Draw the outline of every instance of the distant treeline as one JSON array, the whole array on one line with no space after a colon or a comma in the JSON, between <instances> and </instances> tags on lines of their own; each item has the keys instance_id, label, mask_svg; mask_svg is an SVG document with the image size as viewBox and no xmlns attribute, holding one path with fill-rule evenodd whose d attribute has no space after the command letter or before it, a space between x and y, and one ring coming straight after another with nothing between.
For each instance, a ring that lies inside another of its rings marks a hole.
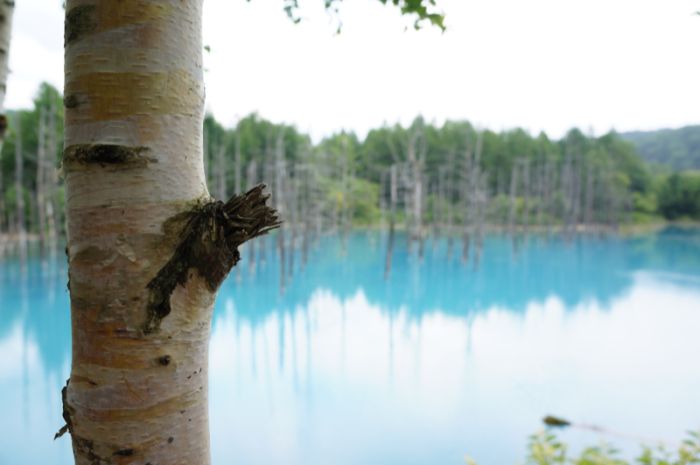
<instances>
[{"instance_id":1,"label":"distant treeline","mask_svg":"<svg viewBox=\"0 0 700 465\"><path fill-rule=\"evenodd\" d=\"M211 194L222 199L262 181L270 186L277 206L282 212L290 235L329 230L346 231L353 225L381 225L405 227L418 240L430 233L478 237L484 228L502 228L514 232L535 228L562 228L573 232L589 226L617 227L621 223L645 221L655 217L700 219L700 174L690 171L676 173L648 167L633 144L615 133L593 138L574 128L559 141L542 134L533 136L519 129L499 133L475 127L464 121L450 121L438 126L417 117L409 127L387 126L371 130L363 140L353 133L340 132L314 145L309 137L288 125L276 124L252 114L240 120L235 128L225 128L210 115L205 118L205 166ZM63 214L64 192L59 174L63 139L63 102L59 91L44 83L38 90L33 109L10 112L8 135L0 153L0 231L21 238L29 232L39 237L44 248L50 250L65 231Z\"/></svg>"},{"instance_id":2,"label":"distant treeline","mask_svg":"<svg viewBox=\"0 0 700 465\"><path fill-rule=\"evenodd\" d=\"M646 162L656 165L667 166L675 170L700 170L700 125L671 129L664 129L653 131L649 131L622 133L621 136L634 144L642 157Z\"/></svg>"}]
</instances>

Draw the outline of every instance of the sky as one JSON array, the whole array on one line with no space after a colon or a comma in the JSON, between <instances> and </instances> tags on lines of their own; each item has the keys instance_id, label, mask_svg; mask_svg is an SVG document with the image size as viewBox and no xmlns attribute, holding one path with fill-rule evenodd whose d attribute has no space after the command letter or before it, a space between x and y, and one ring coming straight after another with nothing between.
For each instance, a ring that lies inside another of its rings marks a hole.
<instances>
[{"instance_id":1,"label":"sky","mask_svg":"<svg viewBox=\"0 0 700 465\"><path fill-rule=\"evenodd\" d=\"M204 0L203 37L211 52L205 52L206 109L226 126L234 126L239 119L252 112L278 123L293 124L317 140L336 131L351 130L363 137L369 129L386 124L408 124L419 114L438 125L447 119L466 119L483 128L498 130L522 127L534 134L543 131L558 138L573 126L597 135L610 131L646 130L700 123L700 15L700 0L437 0L438 7L446 14L447 32L429 27L414 32L411 20L376 0L344 0L337 15L326 13L322 0L300 0L302 21L295 25L284 15L282 0ZM6 108L29 107L40 82L47 81L61 89L63 84L63 12L61 0L23 0L16 2ZM343 26L340 34L335 33L340 20Z\"/></svg>"}]
</instances>

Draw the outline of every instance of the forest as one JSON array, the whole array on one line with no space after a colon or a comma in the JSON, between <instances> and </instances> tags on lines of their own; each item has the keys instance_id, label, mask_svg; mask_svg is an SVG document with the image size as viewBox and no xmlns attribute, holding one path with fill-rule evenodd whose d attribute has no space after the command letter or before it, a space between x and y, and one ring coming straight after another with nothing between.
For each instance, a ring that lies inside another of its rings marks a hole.
<instances>
[{"instance_id":1,"label":"forest","mask_svg":"<svg viewBox=\"0 0 700 465\"><path fill-rule=\"evenodd\" d=\"M675 170L694 169L700 169L700 125L683 127L676 129L663 129L654 131L632 132L621 133L622 137L634 143L642 158L649 163L656 165L667 166Z\"/></svg>"},{"instance_id":2,"label":"forest","mask_svg":"<svg viewBox=\"0 0 700 465\"><path fill-rule=\"evenodd\" d=\"M291 125L275 124L252 113L239 121L235 128L226 128L209 114L204 120L205 168L211 194L222 200L262 182L273 188L275 207L282 213L291 242L304 232L346 232L353 227L389 226L405 229L414 240L435 233L479 241L486 230L503 230L514 234L532 229L565 231L569 234L583 230L615 229L632 224L665 220L700 219L700 173L692 171L674 172L670 169L650 169L631 142L612 132L596 138L573 128L560 140L551 139L543 133L534 136L519 128L499 133L475 127L467 121L447 121L439 127L418 117L407 127L396 125L372 129L363 140L353 133L339 132L316 143ZM58 90L44 83L37 92L32 110L9 111L10 128L2 152L0 176L0 230L23 241L28 234L37 239L42 250L55 249L58 238L65 236L64 193L60 172L63 137L63 100Z\"/></svg>"}]
</instances>

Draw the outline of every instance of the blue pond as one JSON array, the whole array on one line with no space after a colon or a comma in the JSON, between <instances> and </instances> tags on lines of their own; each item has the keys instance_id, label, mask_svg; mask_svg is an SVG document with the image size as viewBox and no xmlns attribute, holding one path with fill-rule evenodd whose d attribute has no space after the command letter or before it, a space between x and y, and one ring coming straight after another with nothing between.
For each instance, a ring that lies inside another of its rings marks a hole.
<instances>
[{"instance_id":1,"label":"blue pond","mask_svg":"<svg viewBox=\"0 0 700 465\"><path fill-rule=\"evenodd\" d=\"M325 238L313 248L303 272L299 255L294 260L295 274L280 273L280 263L272 248L274 237L265 239L266 250L258 248L256 267L249 267L248 254L222 287L216 307L210 353L210 409L213 464L357 465L462 464L467 454L483 465L501 465L522 462L527 436L541 428L540 419L548 413L607 429L606 435L573 428L562 433L562 438L577 447L604 439L620 446L626 455L634 453L640 440L676 444L687 430L700 428L700 233L671 228L658 233L626 237L579 237L570 242L531 237L514 252L510 240L501 236L488 236L479 268L461 262L457 251L448 259L446 242L427 242L423 261L408 252L405 237L398 236L390 275L384 279L386 237L376 233L356 233L347 239ZM32 261L24 275L10 258L0 265L0 464L71 464L70 439L51 440L62 424L60 394L70 369L70 323L65 265Z\"/></svg>"}]
</instances>

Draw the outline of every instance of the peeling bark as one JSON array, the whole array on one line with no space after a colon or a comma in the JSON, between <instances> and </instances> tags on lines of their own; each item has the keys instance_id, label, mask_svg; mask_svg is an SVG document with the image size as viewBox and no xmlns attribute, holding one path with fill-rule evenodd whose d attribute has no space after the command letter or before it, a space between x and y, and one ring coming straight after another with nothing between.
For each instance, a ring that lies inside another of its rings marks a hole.
<instances>
[{"instance_id":1,"label":"peeling bark","mask_svg":"<svg viewBox=\"0 0 700 465\"><path fill-rule=\"evenodd\" d=\"M263 194L264 185L260 184L242 195L234 196L227 202L215 201L193 208L191 212L185 213L187 223L182 234L182 241L177 247L173 255L147 286L151 293L148 309L148 318L143 328L145 333L150 333L158 329L161 320L171 312L170 298L176 286L185 284L193 268L204 279L210 291L215 292L223 280L240 259L238 247L250 239L265 234L280 225L276 211L265 204L269 196Z\"/></svg>"}]
</instances>

